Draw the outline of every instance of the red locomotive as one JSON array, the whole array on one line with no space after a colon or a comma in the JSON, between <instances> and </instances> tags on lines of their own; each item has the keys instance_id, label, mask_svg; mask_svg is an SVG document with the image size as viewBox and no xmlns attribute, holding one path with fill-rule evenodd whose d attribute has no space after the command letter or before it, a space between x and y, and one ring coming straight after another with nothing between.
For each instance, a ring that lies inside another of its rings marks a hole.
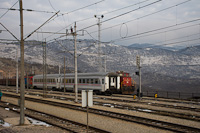
<instances>
[{"instance_id":1,"label":"red locomotive","mask_svg":"<svg viewBox=\"0 0 200 133\"><path fill-rule=\"evenodd\" d=\"M132 79L129 74L130 73L127 73L122 71L118 71L115 73L119 74L120 78L120 89L123 95L124 94L133 94L134 90L135 92L135 87L136 83Z\"/></svg>"}]
</instances>

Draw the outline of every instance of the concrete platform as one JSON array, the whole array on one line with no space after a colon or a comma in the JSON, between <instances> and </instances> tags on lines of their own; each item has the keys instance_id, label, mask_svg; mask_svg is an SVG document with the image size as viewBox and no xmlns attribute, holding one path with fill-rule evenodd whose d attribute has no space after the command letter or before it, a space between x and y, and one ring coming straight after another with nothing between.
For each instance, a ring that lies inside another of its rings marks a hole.
<instances>
[{"instance_id":1,"label":"concrete platform","mask_svg":"<svg viewBox=\"0 0 200 133\"><path fill-rule=\"evenodd\" d=\"M13 117L11 118L5 118L4 121L10 124L15 126L20 124L20 117ZM26 125L30 125L31 123L27 120L26 116L25 119L24 124Z\"/></svg>"}]
</instances>

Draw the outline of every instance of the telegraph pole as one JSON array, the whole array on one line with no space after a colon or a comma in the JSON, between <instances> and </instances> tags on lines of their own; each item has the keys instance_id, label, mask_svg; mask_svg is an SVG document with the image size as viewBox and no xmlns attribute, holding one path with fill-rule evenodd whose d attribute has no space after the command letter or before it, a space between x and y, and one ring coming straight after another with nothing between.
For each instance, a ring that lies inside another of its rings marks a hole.
<instances>
[{"instance_id":1,"label":"telegraph pole","mask_svg":"<svg viewBox=\"0 0 200 133\"><path fill-rule=\"evenodd\" d=\"M59 64L59 76L60 74L60 62Z\"/></svg>"},{"instance_id":2,"label":"telegraph pole","mask_svg":"<svg viewBox=\"0 0 200 133\"><path fill-rule=\"evenodd\" d=\"M97 17L97 15L94 15L95 18L98 18L98 24L97 22L98 28L98 54L99 68L99 72L102 72L102 66L101 53L101 33L100 35L101 27L101 21L100 20L105 16L101 15L101 17Z\"/></svg>"},{"instance_id":3,"label":"telegraph pole","mask_svg":"<svg viewBox=\"0 0 200 133\"><path fill-rule=\"evenodd\" d=\"M141 56L137 55L136 60L136 64L139 70L139 94L138 95L140 101L141 98L141 68L140 61L140 57Z\"/></svg>"},{"instance_id":4,"label":"telegraph pole","mask_svg":"<svg viewBox=\"0 0 200 133\"><path fill-rule=\"evenodd\" d=\"M107 55L105 55L105 60L104 64L105 66L104 70L106 73L106 67Z\"/></svg>"},{"instance_id":5,"label":"telegraph pole","mask_svg":"<svg viewBox=\"0 0 200 133\"><path fill-rule=\"evenodd\" d=\"M78 93L77 80L77 49L76 38L77 34L76 31L76 23L75 21L74 31L73 36L74 34L74 56L75 70L75 101L77 104L78 100Z\"/></svg>"},{"instance_id":6,"label":"telegraph pole","mask_svg":"<svg viewBox=\"0 0 200 133\"><path fill-rule=\"evenodd\" d=\"M18 93L18 47L17 45L16 52L16 93Z\"/></svg>"},{"instance_id":7,"label":"telegraph pole","mask_svg":"<svg viewBox=\"0 0 200 133\"><path fill-rule=\"evenodd\" d=\"M77 72L77 42L76 44L77 38L76 25L76 21L75 23L74 28L74 32L72 26L71 28L71 34L68 33L68 30L66 30L66 36L71 35L74 37L74 73L75 75L74 80L75 78L74 82L74 85L75 99L76 104L78 101L78 87Z\"/></svg>"},{"instance_id":8,"label":"telegraph pole","mask_svg":"<svg viewBox=\"0 0 200 133\"><path fill-rule=\"evenodd\" d=\"M28 73L28 66L27 69L27 75L26 73L27 77L26 79L27 91L28 89L28 85L29 87L28 80L29 82Z\"/></svg>"},{"instance_id":9,"label":"telegraph pole","mask_svg":"<svg viewBox=\"0 0 200 133\"><path fill-rule=\"evenodd\" d=\"M21 45L20 49L21 47L20 53L21 51L21 67L20 65L21 70L21 74L20 78L21 76L20 83L20 125L24 125L24 118L25 120L24 115L25 117L24 113L24 109L25 99L24 92L25 88L24 81L24 46L23 31L23 11L22 4L22 0L19 0L20 14L20 24L21 38L20 43L21 41Z\"/></svg>"},{"instance_id":10,"label":"telegraph pole","mask_svg":"<svg viewBox=\"0 0 200 133\"><path fill-rule=\"evenodd\" d=\"M46 75L47 77L46 72L47 72L46 69L46 39L44 43L43 41L43 97L45 98L46 97L47 83L46 84L47 80Z\"/></svg>"},{"instance_id":11,"label":"telegraph pole","mask_svg":"<svg viewBox=\"0 0 200 133\"><path fill-rule=\"evenodd\" d=\"M65 88L66 79L65 74L66 70L65 61L65 56L64 58L64 92L66 92L66 86Z\"/></svg>"}]
</instances>

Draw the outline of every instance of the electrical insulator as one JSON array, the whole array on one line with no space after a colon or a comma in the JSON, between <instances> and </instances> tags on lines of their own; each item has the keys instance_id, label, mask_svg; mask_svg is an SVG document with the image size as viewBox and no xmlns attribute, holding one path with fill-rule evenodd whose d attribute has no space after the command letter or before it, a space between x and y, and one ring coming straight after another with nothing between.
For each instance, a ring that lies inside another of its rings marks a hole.
<instances>
[{"instance_id":1,"label":"electrical insulator","mask_svg":"<svg viewBox=\"0 0 200 133\"><path fill-rule=\"evenodd\" d=\"M139 71L136 71L135 74L139 76Z\"/></svg>"},{"instance_id":2,"label":"electrical insulator","mask_svg":"<svg viewBox=\"0 0 200 133\"><path fill-rule=\"evenodd\" d=\"M136 64L139 69L140 66L140 56L137 56L136 59Z\"/></svg>"}]
</instances>

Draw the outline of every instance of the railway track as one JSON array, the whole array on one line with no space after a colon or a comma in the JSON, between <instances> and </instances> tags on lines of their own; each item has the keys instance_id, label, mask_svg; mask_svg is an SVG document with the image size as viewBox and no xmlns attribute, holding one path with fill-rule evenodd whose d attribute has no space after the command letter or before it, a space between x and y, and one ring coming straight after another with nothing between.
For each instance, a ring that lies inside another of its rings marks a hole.
<instances>
[{"instance_id":1,"label":"railway track","mask_svg":"<svg viewBox=\"0 0 200 133\"><path fill-rule=\"evenodd\" d=\"M144 104L148 105L150 104L152 106L160 107L171 108L176 109L187 110L196 112L200 112L200 108L191 107L177 106L167 104L155 103L146 102L140 101L127 100L123 99L115 99L108 97L104 98L106 97L97 97L99 96L95 97L94 95L94 99L98 99L107 100L113 101L124 102L131 103L135 102L133 103ZM69 100L73 100L73 98L68 98L61 96L54 96L54 98L66 100L66 99ZM27 93L30 95L35 95L34 93ZM63 95L68 95L73 96L73 94L65 94ZM42 96L42 94L37 94L37 95ZM53 96L46 96L50 98Z\"/></svg>"},{"instance_id":2,"label":"railway track","mask_svg":"<svg viewBox=\"0 0 200 133\"><path fill-rule=\"evenodd\" d=\"M146 108L141 107L137 106L132 106L125 104L115 104L109 103L109 104L105 102L94 102L95 105L103 106L112 107L120 109L128 110L132 111L136 111L141 112L154 114L163 116L167 116L175 118L179 118L189 120L200 122L200 116L194 115L183 113L178 113L166 111L159 110ZM52 98L62 100L67 100L72 101L75 99L67 97L63 97L63 95L58 96L57 94L57 96L47 95L46 98ZM37 95L34 93L27 93L30 95ZM42 94L37 94L38 96L42 96Z\"/></svg>"},{"instance_id":3,"label":"railway track","mask_svg":"<svg viewBox=\"0 0 200 133\"><path fill-rule=\"evenodd\" d=\"M145 125L162 129L177 132L200 132L200 128L196 128L188 126L186 126L178 124L167 122L162 121L153 119L146 118L135 116L119 113L114 112L110 111L107 111L98 109L90 108L89 112L94 114L101 115L113 118L122 120L136 123ZM30 101L37 102L45 104L48 104L53 106L66 108L78 111L82 111L86 112L86 109L76 105L74 105L63 103L38 99L26 97L26 100ZM5 94L5 95L10 97L19 98L19 96L9 94Z\"/></svg>"},{"instance_id":4,"label":"railway track","mask_svg":"<svg viewBox=\"0 0 200 133\"><path fill-rule=\"evenodd\" d=\"M188 110L198 112L200 112L200 108L191 107L177 106L166 104L156 103L140 101L134 101L134 103L144 104L149 105L150 104L152 106L160 107L171 108L175 109ZM118 99L108 98L110 97L106 98L103 98L99 97L99 99L109 100L114 101L125 102L129 103L133 103L133 100L122 99Z\"/></svg>"},{"instance_id":5,"label":"railway track","mask_svg":"<svg viewBox=\"0 0 200 133\"><path fill-rule=\"evenodd\" d=\"M163 102L176 103L188 104L195 105L200 105L200 102L189 100L174 99L158 98L154 99L156 98L146 97L141 98L144 100L154 100ZM111 95L113 96L109 96L95 95L98 96L104 97L108 98L106 97L110 98L108 97L122 98L126 98L132 100L133 100L133 96L129 95L115 94ZM59 95L63 94L62 92L54 91L49 91L49 93L57 94ZM30 89L27 91L31 90L33 92L41 92L44 90L40 90ZM75 93L67 92L69 93L65 93L64 95L68 95L73 96L74 94ZM8 91L12 91L12 92L15 90L6 90ZM12 89L15 87L11 87Z\"/></svg>"},{"instance_id":6,"label":"railway track","mask_svg":"<svg viewBox=\"0 0 200 133\"><path fill-rule=\"evenodd\" d=\"M74 133L83 133L87 132L87 125L86 125L76 122L62 118L54 116L50 114L45 113L30 109L27 109L26 107L25 114L26 116L39 120L51 125L65 130ZM1 102L0 105L0 107L6 108L10 108L8 109L11 110L15 112L20 113L19 108L20 107L13 104L6 104L5 102ZM91 133L110 133L107 131L103 130L93 127L89 126L88 132Z\"/></svg>"},{"instance_id":7,"label":"railway track","mask_svg":"<svg viewBox=\"0 0 200 133\"><path fill-rule=\"evenodd\" d=\"M142 97L143 100L151 100L163 102L174 103L188 104L193 105L200 105L200 102L190 100L176 99L158 98L146 97ZM129 99L133 99L133 96L128 95L124 95L114 94L111 96L117 98L123 98L121 97Z\"/></svg>"},{"instance_id":8,"label":"railway track","mask_svg":"<svg viewBox=\"0 0 200 133\"><path fill-rule=\"evenodd\" d=\"M98 99L110 100L115 101L119 101L132 103L133 101L133 97L132 97L125 95L121 95L115 94L111 96L106 96L96 95L93 97L98 97ZM142 101L138 101L134 100L134 103L147 104L151 104L153 106L158 106L162 107L173 108L185 110L195 111L200 112L200 109L193 107L192 108L180 106L169 105L157 103L151 103ZM200 102L185 101L173 100L162 99L146 98L146 97L142 99L147 100L153 100L172 103L178 103L194 105L200 105ZM64 94L60 92L54 91L50 91L47 93L51 94L54 93L52 94L65 95L74 96L74 93L66 93ZM42 90L36 90L32 89L31 91L37 92L41 92L42 94ZM129 99L115 99L112 97L119 98L123 98L121 97L127 98ZM9 91L14 92L13 90L9 90ZM28 91L25 93L29 93Z\"/></svg>"}]
</instances>

